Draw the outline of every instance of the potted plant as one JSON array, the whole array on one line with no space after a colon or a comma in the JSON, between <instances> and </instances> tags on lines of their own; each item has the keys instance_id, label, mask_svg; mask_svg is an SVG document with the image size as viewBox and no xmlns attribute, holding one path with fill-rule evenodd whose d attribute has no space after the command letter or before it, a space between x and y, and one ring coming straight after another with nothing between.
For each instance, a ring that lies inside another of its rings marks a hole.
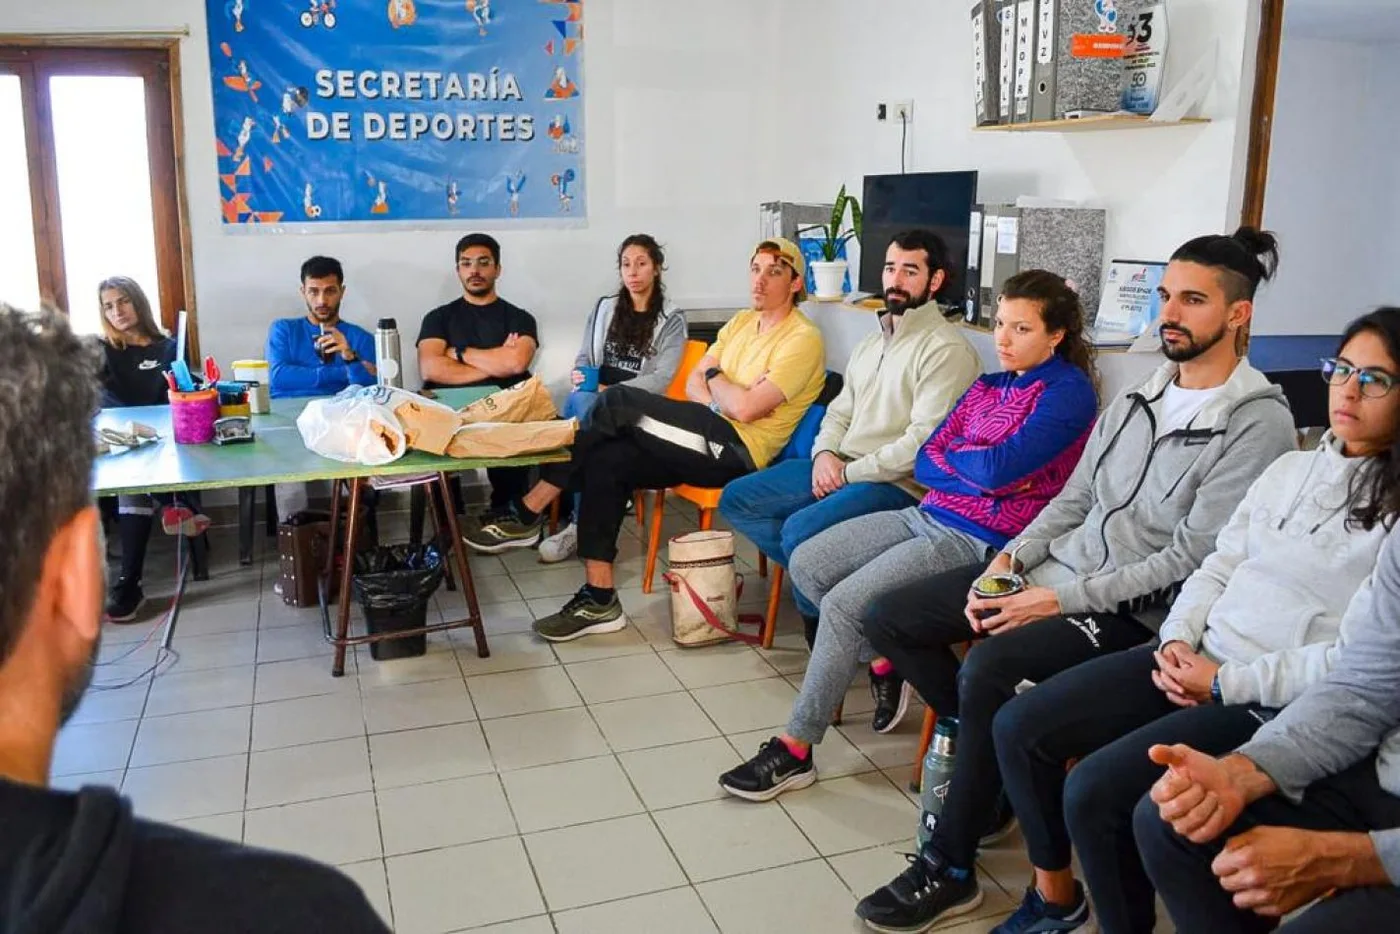
<instances>
[{"instance_id":1,"label":"potted plant","mask_svg":"<svg viewBox=\"0 0 1400 934\"><path fill-rule=\"evenodd\" d=\"M844 284L849 262L842 256L844 245L852 239L860 239L862 228L862 216L859 201L847 192L843 184L833 204L830 223L808 226L805 231L820 231L822 235L820 242L822 260L810 262L815 285L815 297L819 299L840 299L844 294ZM851 226L843 231L842 228L848 206L851 214Z\"/></svg>"}]
</instances>

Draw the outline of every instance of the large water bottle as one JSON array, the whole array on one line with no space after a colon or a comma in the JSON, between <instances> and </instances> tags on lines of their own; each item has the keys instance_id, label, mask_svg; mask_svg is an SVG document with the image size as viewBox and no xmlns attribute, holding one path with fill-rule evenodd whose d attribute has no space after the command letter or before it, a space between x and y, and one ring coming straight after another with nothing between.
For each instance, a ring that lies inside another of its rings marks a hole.
<instances>
[{"instance_id":1,"label":"large water bottle","mask_svg":"<svg viewBox=\"0 0 1400 934\"><path fill-rule=\"evenodd\" d=\"M916 841L920 847L929 840L937 827L949 788L953 773L958 724L956 718L942 717L937 720L933 738L923 763L921 785L921 812Z\"/></svg>"},{"instance_id":2,"label":"large water bottle","mask_svg":"<svg viewBox=\"0 0 1400 934\"><path fill-rule=\"evenodd\" d=\"M379 318L374 336L376 358L375 363L378 385L402 388L401 350L399 332L394 318Z\"/></svg>"}]
</instances>

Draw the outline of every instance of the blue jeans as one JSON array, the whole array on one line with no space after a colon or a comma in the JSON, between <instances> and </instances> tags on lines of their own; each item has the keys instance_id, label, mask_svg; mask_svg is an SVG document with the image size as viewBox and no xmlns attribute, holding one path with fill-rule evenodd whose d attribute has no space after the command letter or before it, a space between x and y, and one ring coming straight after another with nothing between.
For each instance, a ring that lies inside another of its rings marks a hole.
<instances>
[{"instance_id":1,"label":"blue jeans","mask_svg":"<svg viewBox=\"0 0 1400 934\"><path fill-rule=\"evenodd\" d=\"M787 568L792 551L804 541L843 521L872 513L906 508L914 504L913 496L891 483L863 483L849 484L819 500L812 493L812 461L802 458L784 461L757 472L732 481L724 487L718 510L733 528L753 542L767 558ZM794 588L794 598L800 612L806 617L817 617L818 607Z\"/></svg>"},{"instance_id":2,"label":"blue jeans","mask_svg":"<svg viewBox=\"0 0 1400 934\"><path fill-rule=\"evenodd\" d=\"M587 416L599 398L600 393L577 390L572 390L566 399L562 414L563 419L578 418L581 427L586 421ZM581 493L575 493L569 502L571 508L567 515L561 516L561 522L575 520L578 514L581 501Z\"/></svg>"}]
</instances>

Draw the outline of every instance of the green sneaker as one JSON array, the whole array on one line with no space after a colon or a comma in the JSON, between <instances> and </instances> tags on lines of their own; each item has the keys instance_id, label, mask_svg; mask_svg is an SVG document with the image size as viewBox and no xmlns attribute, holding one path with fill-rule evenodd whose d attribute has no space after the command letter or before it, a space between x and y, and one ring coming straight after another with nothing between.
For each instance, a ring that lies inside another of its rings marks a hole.
<instances>
[{"instance_id":1,"label":"green sneaker","mask_svg":"<svg viewBox=\"0 0 1400 934\"><path fill-rule=\"evenodd\" d=\"M563 642L589 635L616 632L626 627L628 620L616 595L606 604L600 604L591 597L585 587L569 600L559 612L536 621L533 626L534 632L550 642Z\"/></svg>"},{"instance_id":2,"label":"green sneaker","mask_svg":"<svg viewBox=\"0 0 1400 934\"><path fill-rule=\"evenodd\" d=\"M545 535L547 520L542 514L534 523L527 523L518 518L512 510L501 514L483 517L479 525L467 529L463 534L464 542L475 551L488 554L498 554L509 550L535 547Z\"/></svg>"}]
</instances>

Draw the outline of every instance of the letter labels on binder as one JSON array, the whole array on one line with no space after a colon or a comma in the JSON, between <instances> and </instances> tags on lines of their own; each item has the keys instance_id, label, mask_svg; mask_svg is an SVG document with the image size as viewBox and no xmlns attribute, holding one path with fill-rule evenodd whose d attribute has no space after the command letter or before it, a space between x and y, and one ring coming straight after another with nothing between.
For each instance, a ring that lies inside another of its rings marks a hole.
<instances>
[{"instance_id":1,"label":"letter labels on binder","mask_svg":"<svg viewBox=\"0 0 1400 934\"><path fill-rule=\"evenodd\" d=\"M994 125L999 122L1001 109L999 80L1000 70L999 50L1001 38L995 0L974 0L971 11L974 76L974 103L976 124L980 126Z\"/></svg>"},{"instance_id":2,"label":"letter labels on binder","mask_svg":"<svg viewBox=\"0 0 1400 934\"><path fill-rule=\"evenodd\" d=\"M1016 47L1015 54L1013 123L1030 122L1032 105L1032 78L1034 66L1035 46L1036 0L1018 0L1016 7Z\"/></svg>"},{"instance_id":3,"label":"letter labels on binder","mask_svg":"<svg viewBox=\"0 0 1400 934\"><path fill-rule=\"evenodd\" d=\"M1014 0L997 0L996 12L1000 27L999 88L999 122L1003 124L1012 122L1015 39L1015 13Z\"/></svg>"},{"instance_id":4,"label":"letter labels on binder","mask_svg":"<svg viewBox=\"0 0 1400 934\"><path fill-rule=\"evenodd\" d=\"M1036 51L1032 93L1033 98L1031 120L1036 121L1048 121L1056 119L1056 98L1057 94L1056 67L1058 56L1058 0L1037 0Z\"/></svg>"}]
</instances>

